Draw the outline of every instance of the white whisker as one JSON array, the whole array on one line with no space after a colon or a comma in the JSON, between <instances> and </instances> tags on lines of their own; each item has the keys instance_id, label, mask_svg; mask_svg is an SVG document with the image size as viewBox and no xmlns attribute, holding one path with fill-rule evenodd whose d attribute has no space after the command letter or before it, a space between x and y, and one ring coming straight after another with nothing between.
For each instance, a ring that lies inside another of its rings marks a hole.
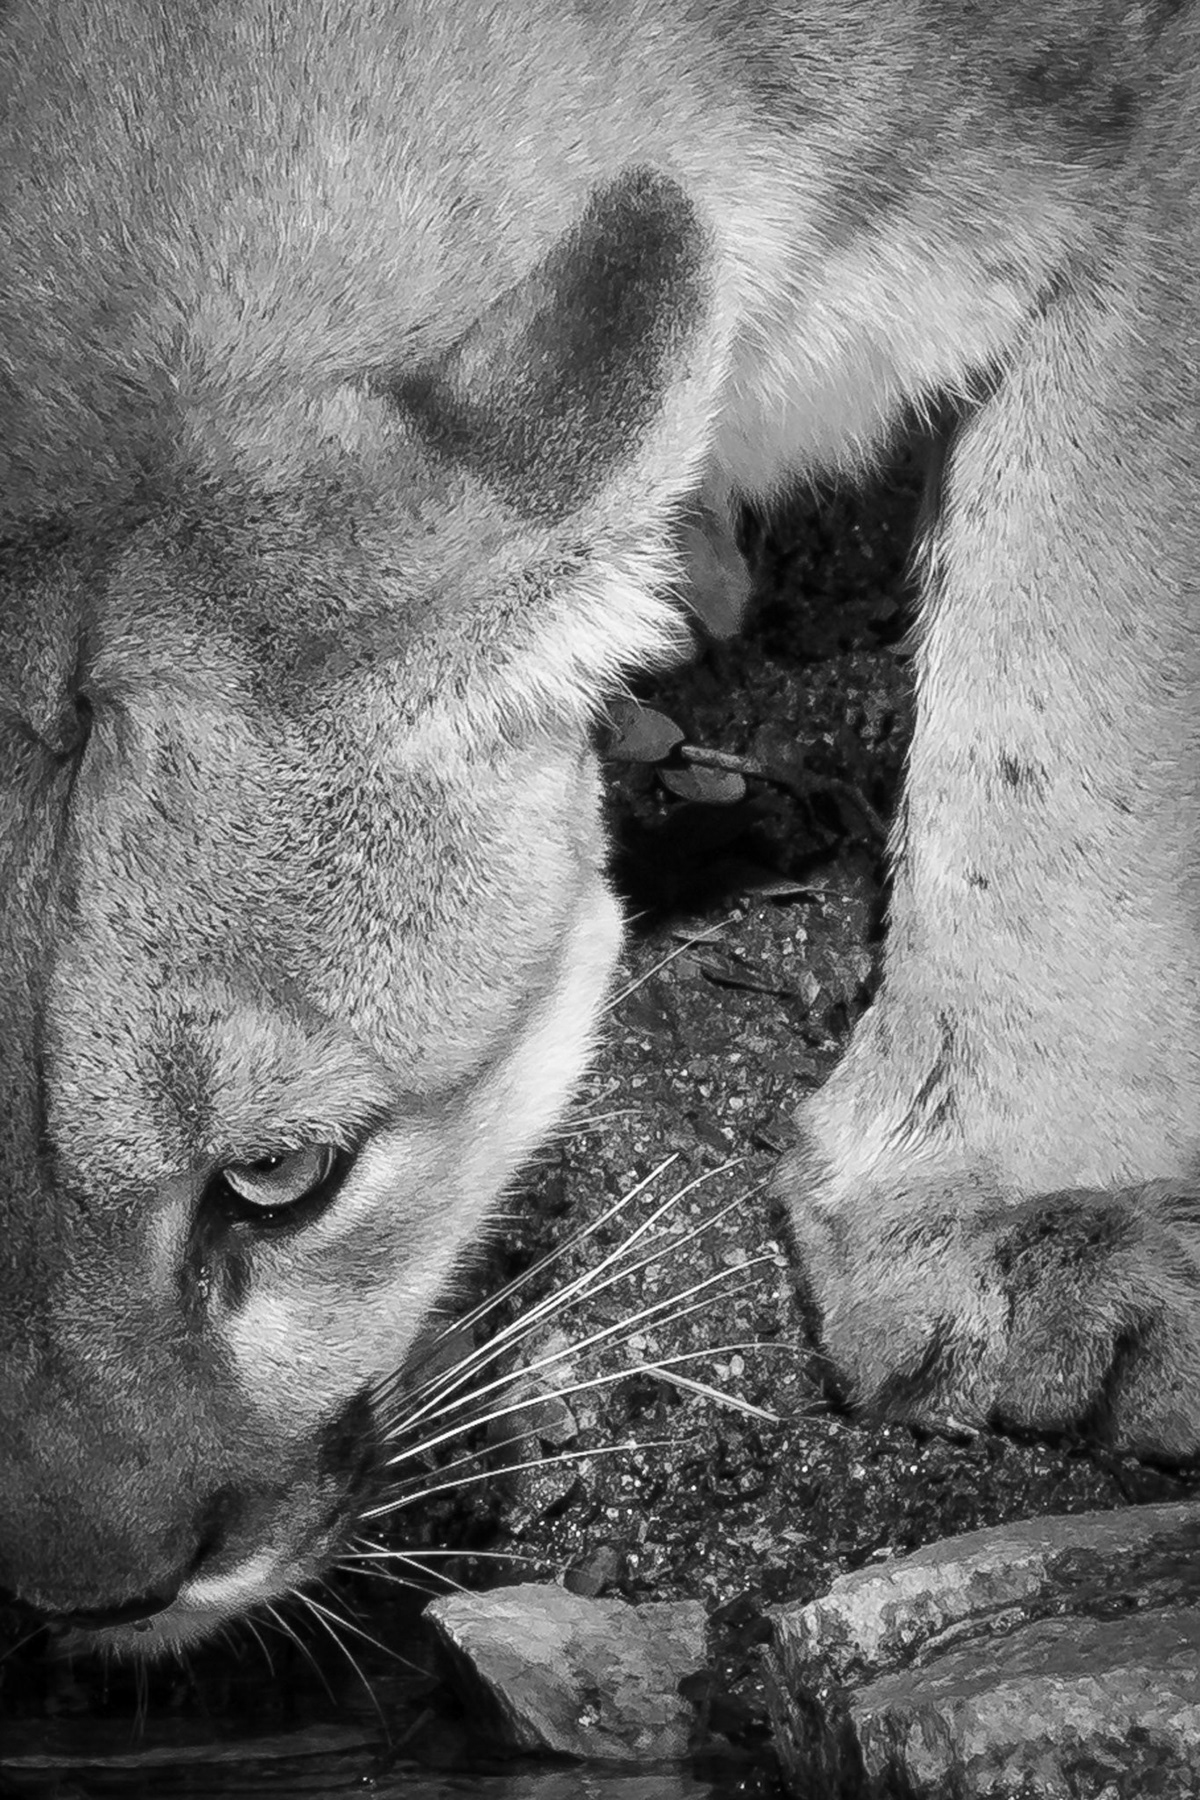
<instances>
[{"instance_id":1,"label":"white whisker","mask_svg":"<svg viewBox=\"0 0 1200 1800\"><path fill-rule=\"evenodd\" d=\"M361 1570L374 1578L417 1591L436 1595L449 1589L458 1592L468 1591L463 1584L446 1574L424 1568L416 1558L400 1551L394 1551L389 1554L389 1561L413 1570L426 1579L424 1583L415 1582L412 1578L391 1573L389 1569L371 1567ZM430 1581L441 1583L441 1587L425 1585Z\"/></svg>"},{"instance_id":2,"label":"white whisker","mask_svg":"<svg viewBox=\"0 0 1200 1800\"><path fill-rule=\"evenodd\" d=\"M263 1609L273 1624L296 1649L298 1649L312 1668L330 1700L335 1701L335 1695L326 1675L319 1662L300 1634L273 1603L267 1603ZM295 1597L300 1597L298 1591L293 1589L290 1593Z\"/></svg>"},{"instance_id":3,"label":"white whisker","mask_svg":"<svg viewBox=\"0 0 1200 1800\"><path fill-rule=\"evenodd\" d=\"M617 1199L596 1220L580 1228L493 1295L489 1296L463 1317L451 1323L439 1336L439 1341L455 1331L470 1329L502 1304L524 1289L539 1276L600 1230L642 1194L669 1168L679 1159L679 1152L673 1152L664 1158L626 1194Z\"/></svg>"},{"instance_id":4,"label":"white whisker","mask_svg":"<svg viewBox=\"0 0 1200 1800\"><path fill-rule=\"evenodd\" d=\"M267 1665L269 1675L273 1681L275 1677L275 1669L269 1646L266 1641L253 1618L248 1616L243 1622L257 1644Z\"/></svg>"},{"instance_id":5,"label":"white whisker","mask_svg":"<svg viewBox=\"0 0 1200 1800\"><path fill-rule=\"evenodd\" d=\"M411 1575L406 1576L392 1573L388 1569L365 1566L352 1557L340 1557L336 1566L350 1574L367 1576L371 1579L385 1582L431 1599L440 1597L448 1589L468 1591L451 1578L423 1568L400 1552L394 1552L394 1560L403 1565L412 1567L425 1580L417 1580Z\"/></svg>"},{"instance_id":6,"label":"white whisker","mask_svg":"<svg viewBox=\"0 0 1200 1800\"><path fill-rule=\"evenodd\" d=\"M693 1377L685 1376L677 1371L664 1377L674 1384L731 1410L766 1423L777 1424L781 1422L777 1414ZM646 1363L644 1367L647 1373L653 1374L659 1369L665 1370L665 1364Z\"/></svg>"},{"instance_id":7,"label":"white whisker","mask_svg":"<svg viewBox=\"0 0 1200 1800\"><path fill-rule=\"evenodd\" d=\"M328 1598L324 1602L318 1601L310 1592L305 1592L303 1597L308 1608L321 1614L340 1629L350 1632L382 1654L390 1657L394 1654L391 1649L354 1621L345 1617L333 1607ZM328 1579L323 1577L321 1581L322 1588L328 1591L329 1587Z\"/></svg>"},{"instance_id":8,"label":"white whisker","mask_svg":"<svg viewBox=\"0 0 1200 1800\"><path fill-rule=\"evenodd\" d=\"M540 1457L505 1466L504 1474L509 1475L535 1469L544 1470L562 1464L651 1449L668 1447L677 1440L664 1439L602 1446L595 1449L556 1452L552 1457ZM481 1481L496 1478L493 1470L481 1469L476 1474L422 1488L417 1493L396 1498L366 1511L363 1516L367 1519L385 1518L418 1502L446 1492L455 1491Z\"/></svg>"},{"instance_id":9,"label":"white whisker","mask_svg":"<svg viewBox=\"0 0 1200 1800\"><path fill-rule=\"evenodd\" d=\"M618 1267L641 1239L652 1231L662 1218L705 1181L737 1165L730 1163L700 1175L661 1204L607 1256L550 1296L523 1313L441 1377L434 1378L405 1397L408 1402L403 1416L384 1428L388 1433L411 1430L424 1416L446 1413L450 1396L466 1386L470 1379L502 1356L511 1346L532 1334L546 1318L559 1315L581 1297L589 1298L668 1255L678 1245L689 1241L749 1196L740 1196L681 1238L669 1238L650 1256L626 1269ZM528 1273L531 1277L572 1246L569 1242ZM604 1224L632 1195L609 1210L596 1224ZM653 1174L659 1174L670 1163L664 1163Z\"/></svg>"},{"instance_id":10,"label":"white whisker","mask_svg":"<svg viewBox=\"0 0 1200 1800\"><path fill-rule=\"evenodd\" d=\"M540 1357L520 1370L519 1379L523 1382L620 1335L628 1335L639 1326L669 1313L672 1324L704 1307L695 1297L721 1283L729 1283L760 1263L774 1261L768 1253L735 1267L718 1270L679 1293L649 1304L625 1318L598 1329L578 1341ZM438 1416L446 1419L489 1394L511 1390L514 1377L507 1375L495 1378L467 1394L459 1394L440 1409ZM424 1454L462 1433L464 1421L460 1420L421 1444L389 1458L386 1467L393 1468L416 1455ZM529 1395L494 1410L488 1417L500 1417L531 1407ZM589 1382L553 1390L563 1396L597 1384ZM430 1414L429 1404L417 1413L414 1423ZM672 1312L680 1300L691 1303ZM689 1353L693 1355L713 1354L707 1350Z\"/></svg>"},{"instance_id":11,"label":"white whisker","mask_svg":"<svg viewBox=\"0 0 1200 1800\"><path fill-rule=\"evenodd\" d=\"M423 1562L429 1559L464 1560L492 1560L504 1563L517 1562L539 1567L554 1559L511 1551L489 1551L480 1549L425 1547L407 1552L400 1552L386 1546L381 1545L355 1550L342 1559L343 1563L357 1567L377 1559L384 1560L400 1555L406 1560Z\"/></svg>"},{"instance_id":12,"label":"white whisker","mask_svg":"<svg viewBox=\"0 0 1200 1800\"><path fill-rule=\"evenodd\" d=\"M762 1347L755 1341L703 1347L647 1362L623 1365L593 1377L578 1380L552 1392L559 1397L569 1398L579 1393L613 1385L633 1375L650 1374L686 1386L695 1384L676 1374L666 1375L665 1371L680 1363ZM475 1452L469 1452L438 1469L439 1476L494 1455L497 1451L525 1440L531 1433L519 1432ZM769 1423L780 1423L778 1416L715 1387L703 1389L705 1396L739 1412L747 1411ZM479 1429L515 1411L535 1411L539 1400L527 1398L513 1406L499 1407L471 1422L472 1429ZM405 1504L421 1498L428 1490L421 1485L426 1478L421 1473L397 1483L395 1492L416 1488L416 1492L406 1497ZM551 1466L555 1457L541 1458L536 1466ZM498 1473L507 1473L520 1465L502 1465ZM470 1479L484 1479L491 1471L484 1469ZM447 1435L453 1440L465 1427L459 1427ZM700 1306L688 1310L703 1310ZM395 1458L397 1464L405 1458Z\"/></svg>"},{"instance_id":13,"label":"white whisker","mask_svg":"<svg viewBox=\"0 0 1200 1800\"><path fill-rule=\"evenodd\" d=\"M359 1662L340 1634L343 1631L353 1631L387 1656L396 1655L358 1627L302 1590L291 1590L328 1634L364 1689L382 1723L387 1723L374 1691Z\"/></svg>"},{"instance_id":14,"label":"white whisker","mask_svg":"<svg viewBox=\"0 0 1200 1800\"><path fill-rule=\"evenodd\" d=\"M609 1014L646 983L680 956L699 944L709 941L725 929L729 921L725 920L687 937L683 942L609 999L602 1010L602 1016Z\"/></svg>"}]
</instances>

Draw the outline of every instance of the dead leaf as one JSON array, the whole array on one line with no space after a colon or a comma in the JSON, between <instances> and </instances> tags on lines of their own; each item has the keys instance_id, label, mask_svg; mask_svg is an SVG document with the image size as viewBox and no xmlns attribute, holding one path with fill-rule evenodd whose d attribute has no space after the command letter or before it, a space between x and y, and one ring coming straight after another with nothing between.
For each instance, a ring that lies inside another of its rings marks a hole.
<instances>
[{"instance_id":1,"label":"dead leaf","mask_svg":"<svg viewBox=\"0 0 1200 1800\"><path fill-rule=\"evenodd\" d=\"M661 770L661 780L668 789L682 799L707 805L722 806L731 805L743 799L746 793L746 783L740 775L721 770L699 767Z\"/></svg>"},{"instance_id":2,"label":"dead leaf","mask_svg":"<svg viewBox=\"0 0 1200 1800\"><path fill-rule=\"evenodd\" d=\"M684 737L684 732L665 714L632 701L614 700L608 708L610 734L604 753L612 759L646 763L661 762Z\"/></svg>"}]
</instances>

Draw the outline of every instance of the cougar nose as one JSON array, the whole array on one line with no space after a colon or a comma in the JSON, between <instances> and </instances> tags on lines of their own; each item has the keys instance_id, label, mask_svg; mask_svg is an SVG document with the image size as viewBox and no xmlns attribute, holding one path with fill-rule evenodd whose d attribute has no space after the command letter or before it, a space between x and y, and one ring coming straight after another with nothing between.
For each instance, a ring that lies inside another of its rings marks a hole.
<instances>
[{"instance_id":1,"label":"cougar nose","mask_svg":"<svg viewBox=\"0 0 1200 1800\"><path fill-rule=\"evenodd\" d=\"M43 1624L89 1631L99 1631L146 1622L172 1607L186 1583L220 1556L230 1530L242 1512L242 1502L233 1488L216 1489L194 1513L189 1530L177 1534L186 1540L182 1558L176 1541L173 1555L147 1557L130 1571L153 1584L129 1597L130 1582L121 1579L126 1570L111 1570L106 1583L98 1572L78 1599L112 1599L112 1603L74 1605L70 1585L64 1584L39 1589L35 1579L14 1586L11 1596L0 1587L0 1600L10 1599L22 1614Z\"/></svg>"},{"instance_id":2,"label":"cougar nose","mask_svg":"<svg viewBox=\"0 0 1200 1800\"><path fill-rule=\"evenodd\" d=\"M236 1492L226 1488L215 1491L197 1513L194 1521L195 1543L189 1562L141 1597L109 1607L79 1609L54 1616L54 1622L86 1630L96 1630L137 1623L164 1612L174 1603L182 1586L221 1551L231 1525L239 1515L241 1508Z\"/></svg>"}]
</instances>

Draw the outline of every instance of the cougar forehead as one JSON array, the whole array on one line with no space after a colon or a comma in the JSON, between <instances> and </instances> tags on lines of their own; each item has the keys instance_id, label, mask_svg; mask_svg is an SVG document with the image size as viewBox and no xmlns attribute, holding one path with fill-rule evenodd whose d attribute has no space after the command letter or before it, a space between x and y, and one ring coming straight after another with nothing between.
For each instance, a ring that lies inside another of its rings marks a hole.
<instances>
[{"instance_id":1,"label":"cougar forehead","mask_svg":"<svg viewBox=\"0 0 1200 1800\"><path fill-rule=\"evenodd\" d=\"M395 671L351 670L312 684L303 712L271 692L276 663L210 637L199 647L191 620L140 615L137 631L93 613L68 682L87 717L87 736L64 757L20 713L8 716L19 773L14 805L29 891L13 925L17 959L38 957L41 1019L51 1071L48 1126L64 1140L157 1145L141 1173L158 1173L316 1127L341 1137L400 1093L441 1093L482 1064L544 981L581 886L594 879L598 855L590 770L548 741L458 766L446 757L435 767L405 753L408 691ZM92 1173L106 1180L136 1180L138 1171L97 1161ZM255 1125L247 1116L247 1088L276 1116ZM340 1126L335 1095L356 1086L360 1095ZM533 878L528 844L550 849ZM286 1067L295 1093L285 1101L280 1072Z\"/></svg>"}]
</instances>

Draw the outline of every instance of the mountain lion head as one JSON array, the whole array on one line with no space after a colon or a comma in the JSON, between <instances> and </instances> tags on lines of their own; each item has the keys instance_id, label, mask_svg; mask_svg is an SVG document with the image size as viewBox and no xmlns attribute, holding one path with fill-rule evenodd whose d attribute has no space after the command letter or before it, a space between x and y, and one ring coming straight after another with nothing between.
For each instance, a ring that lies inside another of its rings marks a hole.
<instances>
[{"instance_id":1,"label":"mountain lion head","mask_svg":"<svg viewBox=\"0 0 1200 1800\"><path fill-rule=\"evenodd\" d=\"M292 368L291 346L272 344L238 376L189 248L206 223L201 199L181 227L169 307L138 268L164 242L161 218L123 239L113 217L121 202L78 152L97 210L95 254L130 308L128 363L113 358L107 324L68 319L51 357L28 288L60 255L51 202L5 220L19 363L4 378L17 427L7 448L0 659L0 1587L39 1611L144 1650L180 1644L303 1580L337 1553L376 1474L378 1386L395 1375L487 1209L560 1108L581 1068L620 933L606 878L588 717L618 667L670 650L679 629L655 591L670 573L669 514L690 473L680 442L690 380L681 358L706 316L705 234L678 186L638 169L580 193L570 222L504 286L476 294L465 322L411 315L402 282L362 366ZM421 269L408 286L426 296L438 270Z\"/></svg>"}]
</instances>

